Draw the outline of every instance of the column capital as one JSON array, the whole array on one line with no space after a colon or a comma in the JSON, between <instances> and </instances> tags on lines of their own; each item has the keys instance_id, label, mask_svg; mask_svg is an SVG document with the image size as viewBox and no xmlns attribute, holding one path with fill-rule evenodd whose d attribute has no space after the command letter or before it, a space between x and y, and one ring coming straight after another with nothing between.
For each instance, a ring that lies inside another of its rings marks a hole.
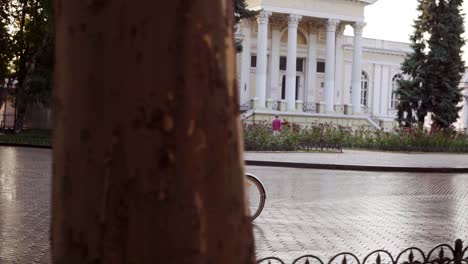
<instances>
[{"instance_id":1,"label":"column capital","mask_svg":"<svg viewBox=\"0 0 468 264\"><path fill-rule=\"evenodd\" d=\"M327 31L330 31L335 32L340 22L340 20L334 19L329 19L327 22Z\"/></svg>"},{"instance_id":2,"label":"column capital","mask_svg":"<svg viewBox=\"0 0 468 264\"><path fill-rule=\"evenodd\" d=\"M302 16L294 14L290 14L288 17L288 24L289 26L293 26L297 27L299 23L302 18Z\"/></svg>"},{"instance_id":3,"label":"column capital","mask_svg":"<svg viewBox=\"0 0 468 264\"><path fill-rule=\"evenodd\" d=\"M261 11L257 17L257 20L258 24L267 24L269 22L269 18L272 14L272 12L265 11Z\"/></svg>"},{"instance_id":4,"label":"column capital","mask_svg":"<svg viewBox=\"0 0 468 264\"><path fill-rule=\"evenodd\" d=\"M356 22L352 24L354 31L355 36L356 35L362 35L363 30L366 25L366 23L364 22Z\"/></svg>"}]
</instances>

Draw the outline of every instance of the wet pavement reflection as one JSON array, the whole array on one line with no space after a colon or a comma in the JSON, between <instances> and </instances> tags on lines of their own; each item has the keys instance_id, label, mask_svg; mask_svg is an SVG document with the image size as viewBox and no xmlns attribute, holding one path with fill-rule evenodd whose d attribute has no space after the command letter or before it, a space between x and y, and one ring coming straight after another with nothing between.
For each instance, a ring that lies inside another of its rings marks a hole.
<instances>
[{"instance_id":1,"label":"wet pavement reflection","mask_svg":"<svg viewBox=\"0 0 468 264\"><path fill-rule=\"evenodd\" d=\"M255 222L254 232L256 237L257 253L258 257L279 256L290 262L295 258L307 253L314 254L326 259L342 251L350 251L361 257L375 249L386 249L396 255L406 247L417 246L427 250L440 243L453 244L457 237L468 241L468 175L442 174L418 174L332 171L255 167L248 167L246 170L260 177L266 187L268 199L263 213Z\"/></svg>"},{"instance_id":2,"label":"wet pavement reflection","mask_svg":"<svg viewBox=\"0 0 468 264\"><path fill-rule=\"evenodd\" d=\"M267 192L267 201L263 213L255 222L254 230L258 256L279 256L290 262L294 258L307 253L316 254L326 259L337 252L350 251L362 256L374 249L387 249L395 253L408 246L417 246L427 249L439 243L452 243L457 237L468 241L468 175L440 174L431 174L375 173L309 170L254 167L248 167L247 170L255 174L264 182ZM51 178L51 150L0 147L0 263L50 263L49 240Z\"/></svg>"},{"instance_id":3,"label":"wet pavement reflection","mask_svg":"<svg viewBox=\"0 0 468 264\"><path fill-rule=\"evenodd\" d=\"M51 150L30 149L22 148L0 147L0 263L49 263L49 244L50 200L51 154Z\"/></svg>"}]
</instances>

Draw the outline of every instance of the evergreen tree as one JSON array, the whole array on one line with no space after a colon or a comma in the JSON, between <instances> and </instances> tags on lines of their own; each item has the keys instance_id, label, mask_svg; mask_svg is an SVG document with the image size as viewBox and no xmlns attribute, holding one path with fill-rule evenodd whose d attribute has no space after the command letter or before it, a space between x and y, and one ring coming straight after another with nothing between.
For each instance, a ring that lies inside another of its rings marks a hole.
<instances>
[{"instance_id":1,"label":"evergreen tree","mask_svg":"<svg viewBox=\"0 0 468 264\"><path fill-rule=\"evenodd\" d=\"M234 7L235 23L238 24L242 19L247 18L253 17L257 15L258 13L259 12L247 9L247 5L245 1L246 0L233 0Z\"/></svg>"},{"instance_id":2,"label":"evergreen tree","mask_svg":"<svg viewBox=\"0 0 468 264\"><path fill-rule=\"evenodd\" d=\"M420 14L414 25L415 31L411 38L413 53L409 54L402 65L403 72L410 77L409 80L400 81L400 88L397 92L400 102L398 106L398 115L397 119L401 125L410 126L416 122L422 128L425 118L429 112L433 113L433 122L436 127L447 128L459 118L459 104L462 99L461 91L458 86L464 72L464 63L462 59L462 48L465 43L462 37L464 30L464 19L461 13L463 0L418 0L418 10Z\"/></svg>"},{"instance_id":3,"label":"evergreen tree","mask_svg":"<svg viewBox=\"0 0 468 264\"><path fill-rule=\"evenodd\" d=\"M233 0L234 9L235 25L237 25L242 19L249 18L256 16L258 13L258 11L249 10L245 1L246 0ZM241 53L242 49L242 45L241 41L237 41L236 44L236 51Z\"/></svg>"},{"instance_id":4,"label":"evergreen tree","mask_svg":"<svg viewBox=\"0 0 468 264\"><path fill-rule=\"evenodd\" d=\"M424 82L426 58L425 50L427 46L426 40L424 38L424 33L428 31L427 22L429 20L428 13L428 0L418 0L418 5L417 9L420 14L414 23L414 32L411 38L411 47L414 51L408 55L402 65L402 69L404 74L409 77L407 80L399 80L399 88L396 92L399 103L397 107L398 111L397 119L400 124L408 127L417 122L422 127L429 107L427 96L428 92L425 88Z\"/></svg>"},{"instance_id":5,"label":"evergreen tree","mask_svg":"<svg viewBox=\"0 0 468 264\"><path fill-rule=\"evenodd\" d=\"M459 84L465 69L465 65L462 59L462 49L465 43L462 37L464 30L464 19L461 13L462 9L463 0L432 0L431 7L431 11L434 17L431 21L431 36L428 42L430 50L428 54L427 67L428 74L427 79L428 88L431 92L432 109L434 126L442 128L448 128L452 124L457 121L461 108L459 104L463 99Z\"/></svg>"}]
</instances>

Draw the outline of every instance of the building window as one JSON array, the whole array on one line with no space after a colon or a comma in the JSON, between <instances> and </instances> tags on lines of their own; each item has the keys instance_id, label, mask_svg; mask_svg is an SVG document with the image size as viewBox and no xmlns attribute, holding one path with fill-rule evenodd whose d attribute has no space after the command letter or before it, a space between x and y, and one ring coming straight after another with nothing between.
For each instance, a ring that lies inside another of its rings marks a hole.
<instances>
[{"instance_id":1,"label":"building window","mask_svg":"<svg viewBox=\"0 0 468 264\"><path fill-rule=\"evenodd\" d=\"M257 57L256 55L252 55L251 58L251 68L256 68L257 62Z\"/></svg>"},{"instance_id":2,"label":"building window","mask_svg":"<svg viewBox=\"0 0 468 264\"><path fill-rule=\"evenodd\" d=\"M325 73L325 62L318 61L317 64L317 73Z\"/></svg>"},{"instance_id":3,"label":"building window","mask_svg":"<svg viewBox=\"0 0 468 264\"><path fill-rule=\"evenodd\" d=\"M286 71L287 63L287 58L285 57L280 57L280 70L282 71Z\"/></svg>"},{"instance_id":4,"label":"building window","mask_svg":"<svg viewBox=\"0 0 468 264\"><path fill-rule=\"evenodd\" d=\"M400 85L399 81L402 80L402 75L400 74L396 74L392 79L392 88L391 101L390 103L391 109L396 109L397 105L398 105L397 90L399 89Z\"/></svg>"},{"instance_id":5,"label":"building window","mask_svg":"<svg viewBox=\"0 0 468 264\"><path fill-rule=\"evenodd\" d=\"M297 58L296 65L296 71L299 72L304 72L304 63L306 61L302 58Z\"/></svg>"},{"instance_id":6,"label":"building window","mask_svg":"<svg viewBox=\"0 0 468 264\"><path fill-rule=\"evenodd\" d=\"M368 74L364 71L362 71L361 82L361 105L366 106L368 106L368 95L369 79Z\"/></svg>"},{"instance_id":7,"label":"building window","mask_svg":"<svg viewBox=\"0 0 468 264\"><path fill-rule=\"evenodd\" d=\"M299 72L304 72L304 65L305 59L301 58L297 58L296 65L296 71ZM287 57L280 57L280 70L282 71L286 71L287 69Z\"/></svg>"}]
</instances>

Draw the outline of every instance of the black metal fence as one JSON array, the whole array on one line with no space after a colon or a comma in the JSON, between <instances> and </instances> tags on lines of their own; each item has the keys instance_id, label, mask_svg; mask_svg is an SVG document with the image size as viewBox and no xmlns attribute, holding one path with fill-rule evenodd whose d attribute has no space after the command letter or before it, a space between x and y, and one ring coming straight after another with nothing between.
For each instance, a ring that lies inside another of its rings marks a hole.
<instances>
[{"instance_id":1,"label":"black metal fence","mask_svg":"<svg viewBox=\"0 0 468 264\"><path fill-rule=\"evenodd\" d=\"M327 141L323 139L319 140L307 139L303 140L301 140L299 144L299 148L300 150L311 151L324 151L339 152L339 153L343 152L343 146L340 142L334 141Z\"/></svg>"},{"instance_id":2,"label":"black metal fence","mask_svg":"<svg viewBox=\"0 0 468 264\"><path fill-rule=\"evenodd\" d=\"M455 241L455 246L453 247L447 244L441 244L435 247L426 254L419 248L415 247L411 247L404 250L395 257L388 250L375 250L364 257L361 261L355 254L347 252L341 253L334 256L327 262L322 261L319 257L312 255L305 255L298 258L293 261L292 264L374 264L468 264L468 247L463 248L463 243L461 239ZM256 264L286 264L284 261L276 257L269 257L258 260Z\"/></svg>"}]
</instances>

